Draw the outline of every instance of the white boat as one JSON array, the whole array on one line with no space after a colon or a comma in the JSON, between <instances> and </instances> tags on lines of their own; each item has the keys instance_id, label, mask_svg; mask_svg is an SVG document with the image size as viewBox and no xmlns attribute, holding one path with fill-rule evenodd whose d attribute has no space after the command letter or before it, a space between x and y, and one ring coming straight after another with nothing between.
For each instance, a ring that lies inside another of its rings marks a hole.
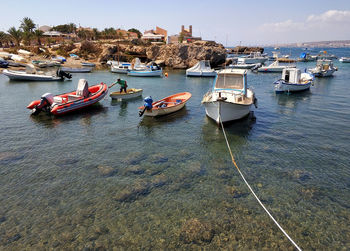
<instances>
[{"instance_id":1,"label":"white boat","mask_svg":"<svg viewBox=\"0 0 350 251\"><path fill-rule=\"evenodd\" d=\"M127 74L127 71L132 69L131 67L131 63L125 62L121 62L113 61L113 63L111 65L111 72L118 73L120 73Z\"/></svg>"},{"instance_id":2,"label":"white boat","mask_svg":"<svg viewBox=\"0 0 350 251\"><path fill-rule=\"evenodd\" d=\"M238 58L238 63L245 64L252 64L261 63L261 64L265 63L268 59L268 57L267 56L263 56L260 52L253 52L249 54L251 55L245 56L247 57L242 57Z\"/></svg>"},{"instance_id":3,"label":"white boat","mask_svg":"<svg viewBox=\"0 0 350 251\"><path fill-rule=\"evenodd\" d=\"M70 74L63 71L58 70L53 73L49 73L37 72L34 67L34 66L29 65L26 67L26 71L21 71L7 70L7 69L3 71L3 74L7 76L11 80L16 80L37 81L53 81L64 80L64 77L65 78L71 79L71 75Z\"/></svg>"},{"instance_id":4,"label":"white boat","mask_svg":"<svg viewBox=\"0 0 350 251\"><path fill-rule=\"evenodd\" d=\"M17 52L20 54L27 55L25 56L29 56L33 55L33 53L29 51L21 49L20 48Z\"/></svg>"},{"instance_id":5,"label":"white boat","mask_svg":"<svg viewBox=\"0 0 350 251\"><path fill-rule=\"evenodd\" d=\"M25 58L19 55L14 54L10 54L12 60L20 62L26 62Z\"/></svg>"},{"instance_id":6,"label":"white boat","mask_svg":"<svg viewBox=\"0 0 350 251\"><path fill-rule=\"evenodd\" d=\"M284 69L289 68L297 67L294 65L280 65L277 59L276 61L271 64L268 66L263 66L258 68L257 71L260 72L282 72Z\"/></svg>"},{"instance_id":7,"label":"white boat","mask_svg":"<svg viewBox=\"0 0 350 251\"><path fill-rule=\"evenodd\" d=\"M128 77L129 76L144 77L158 77L162 76L162 69L157 70L153 70L149 68L148 69L142 70L131 70L127 72Z\"/></svg>"},{"instance_id":8,"label":"white boat","mask_svg":"<svg viewBox=\"0 0 350 251\"><path fill-rule=\"evenodd\" d=\"M350 63L350 57L341 57L339 60L340 62L345 63Z\"/></svg>"},{"instance_id":9,"label":"white boat","mask_svg":"<svg viewBox=\"0 0 350 251\"><path fill-rule=\"evenodd\" d=\"M216 74L215 70L211 68L209 60L201 60L203 61L199 61L197 64L190 68L186 70L186 76L201 77L215 77L216 75Z\"/></svg>"},{"instance_id":10,"label":"white boat","mask_svg":"<svg viewBox=\"0 0 350 251\"><path fill-rule=\"evenodd\" d=\"M327 77L332 76L334 72L338 70L337 67L334 67L332 60L326 59L319 59L318 61L317 59L316 67L308 70L317 77Z\"/></svg>"},{"instance_id":11,"label":"white boat","mask_svg":"<svg viewBox=\"0 0 350 251\"><path fill-rule=\"evenodd\" d=\"M132 70L135 71L141 71L148 70L149 68L149 67L142 63L141 62L139 58L135 58L134 64L132 64Z\"/></svg>"},{"instance_id":12,"label":"white boat","mask_svg":"<svg viewBox=\"0 0 350 251\"><path fill-rule=\"evenodd\" d=\"M84 67L94 67L97 65L95 63L87 62L81 62L81 65Z\"/></svg>"},{"instance_id":13,"label":"white boat","mask_svg":"<svg viewBox=\"0 0 350 251\"><path fill-rule=\"evenodd\" d=\"M227 122L240 119L248 115L252 104L256 104L257 100L253 91L247 87L247 71L239 69L223 69L225 70L218 71L214 83L212 90L205 94L201 103L204 104L206 111L206 115L218 123L223 122Z\"/></svg>"},{"instance_id":14,"label":"white boat","mask_svg":"<svg viewBox=\"0 0 350 251\"><path fill-rule=\"evenodd\" d=\"M128 91L126 92L112 92L110 95L111 98L115 100L121 100L130 99L138 97L142 95L143 89L139 89L131 88L126 90Z\"/></svg>"},{"instance_id":15,"label":"white boat","mask_svg":"<svg viewBox=\"0 0 350 251\"><path fill-rule=\"evenodd\" d=\"M276 93L291 92L295 92L307 90L309 89L314 79L314 76L310 73L309 72L301 73L300 69L294 68L287 68L283 70L281 79L274 82L274 88Z\"/></svg>"}]
</instances>

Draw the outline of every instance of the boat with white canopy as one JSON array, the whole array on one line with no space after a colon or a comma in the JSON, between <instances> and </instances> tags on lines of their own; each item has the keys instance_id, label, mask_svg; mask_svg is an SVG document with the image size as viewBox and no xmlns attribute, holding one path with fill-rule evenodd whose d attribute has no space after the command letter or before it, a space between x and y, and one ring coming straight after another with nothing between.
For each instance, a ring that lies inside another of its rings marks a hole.
<instances>
[{"instance_id":1,"label":"boat with white canopy","mask_svg":"<svg viewBox=\"0 0 350 251\"><path fill-rule=\"evenodd\" d=\"M316 67L308 70L316 77L327 77L332 76L334 72L338 70L338 68L336 67L334 67L332 60L326 59L319 59L318 61L317 59Z\"/></svg>"},{"instance_id":2,"label":"boat with white canopy","mask_svg":"<svg viewBox=\"0 0 350 251\"><path fill-rule=\"evenodd\" d=\"M199 61L197 64L190 68L186 70L186 76L197 77L214 77L216 76L216 72L215 70L211 68L209 60L201 60L203 61Z\"/></svg>"},{"instance_id":3,"label":"boat with white canopy","mask_svg":"<svg viewBox=\"0 0 350 251\"><path fill-rule=\"evenodd\" d=\"M274 88L276 93L291 92L295 92L308 90L313 82L314 78L314 76L309 72L307 72L301 73L300 69L294 68L287 68L283 70L282 74L282 78L274 82Z\"/></svg>"}]
</instances>

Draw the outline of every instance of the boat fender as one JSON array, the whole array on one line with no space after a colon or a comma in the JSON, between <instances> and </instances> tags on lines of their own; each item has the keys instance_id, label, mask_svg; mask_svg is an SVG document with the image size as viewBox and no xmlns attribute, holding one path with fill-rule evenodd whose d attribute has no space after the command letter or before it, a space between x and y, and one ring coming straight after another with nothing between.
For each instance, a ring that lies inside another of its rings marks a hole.
<instances>
[{"instance_id":1,"label":"boat fender","mask_svg":"<svg viewBox=\"0 0 350 251\"><path fill-rule=\"evenodd\" d=\"M254 97L254 101L253 101L255 108L258 108L258 101L256 97Z\"/></svg>"},{"instance_id":2,"label":"boat fender","mask_svg":"<svg viewBox=\"0 0 350 251\"><path fill-rule=\"evenodd\" d=\"M163 76L168 77L168 73L167 72L163 74L165 75Z\"/></svg>"}]
</instances>

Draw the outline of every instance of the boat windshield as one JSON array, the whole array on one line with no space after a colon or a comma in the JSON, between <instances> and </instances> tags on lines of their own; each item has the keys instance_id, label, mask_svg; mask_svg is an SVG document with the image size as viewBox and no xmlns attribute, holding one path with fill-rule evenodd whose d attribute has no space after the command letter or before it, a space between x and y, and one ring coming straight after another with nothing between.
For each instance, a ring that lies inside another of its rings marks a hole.
<instances>
[{"instance_id":1,"label":"boat windshield","mask_svg":"<svg viewBox=\"0 0 350 251\"><path fill-rule=\"evenodd\" d=\"M216 81L215 86L216 89L238 89L240 90L244 88L243 85L243 79L242 75L236 74L219 74Z\"/></svg>"}]
</instances>

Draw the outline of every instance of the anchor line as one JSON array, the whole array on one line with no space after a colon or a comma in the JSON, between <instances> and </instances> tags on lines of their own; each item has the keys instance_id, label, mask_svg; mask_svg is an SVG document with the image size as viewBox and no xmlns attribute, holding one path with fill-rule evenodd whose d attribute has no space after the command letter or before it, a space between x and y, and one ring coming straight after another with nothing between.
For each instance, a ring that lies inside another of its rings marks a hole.
<instances>
[{"instance_id":1,"label":"anchor line","mask_svg":"<svg viewBox=\"0 0 350 251\"><path fill-rule=\"evenodd\" d=\"M249 184L246 180L244 176L240 170L235 160L230 146L227 138L223 124L221 119L220 106L220 101L219 103L219 121L222 128L224 137L230 154L232 162L238 171L243 180L247 186L258 202L268 215L278 227L282 232L289 240L294 246L298 251L300 251L302 250L286 232L280 225L277 221L271 214L257 196Z\"/></svg>"}]
</instances>

